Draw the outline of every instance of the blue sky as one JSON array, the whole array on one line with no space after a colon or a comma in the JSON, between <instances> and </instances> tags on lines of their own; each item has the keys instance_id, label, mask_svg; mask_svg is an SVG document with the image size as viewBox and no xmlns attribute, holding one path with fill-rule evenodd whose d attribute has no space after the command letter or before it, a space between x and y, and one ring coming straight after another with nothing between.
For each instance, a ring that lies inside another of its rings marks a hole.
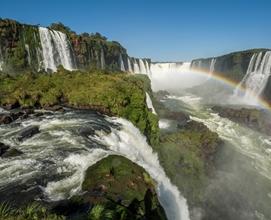
<instances>
[{"instance_id":1,"label":"blue sky","mask_svg":"<svg viewBox=\"0 0 271 220\"><path fill-rule=\"evenodd\" d=\"M16 19L21 22L32 24L39 24L46 26L53 22L60 21L77 32L100 32L111 40L118 40L128 51L129 55L139 57L149 57L157 61L179 61L202 57L215 56L233 51L251 48L271 48L271 0L188 0L184 1L180 0L101 0L46 0L1 0L0 7L0 17Z\"/></svg>"}]
</instances>

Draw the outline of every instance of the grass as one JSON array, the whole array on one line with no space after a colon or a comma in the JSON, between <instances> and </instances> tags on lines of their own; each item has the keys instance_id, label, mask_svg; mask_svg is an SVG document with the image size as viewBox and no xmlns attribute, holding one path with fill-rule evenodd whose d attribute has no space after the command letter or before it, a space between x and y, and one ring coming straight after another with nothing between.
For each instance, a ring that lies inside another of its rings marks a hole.
<instances>
[{"instance_id":1,"label":"grass","mask_svg":"<svg viewBox=\"0 0 271 220\"><path fill-rule=\"evenodd\" d=\"M0 204L0 219L3 220L62 220L66 219L64 217L49 213L47 209L43 207L39 204L38 203L34 203L30 204L23 208L18 209L12 208L9 204L5 203L1 203L3 204Z\"/></svg>"},{"instance_id":2,"label":"grass","mask_svg":"<svg viewBox=\"0 0 271 220\"><path fill-rule=\"evenodd\" d=\"M35 74L27 73L16 76L0 75L0 106L14 105L18 105L22 107L45 107L62 104L77 108L90 108L95 109L107 114L122 117L131 121L148 139L152 145L158 142L159 129L158 128L158 118L148 110L146 103L146 98L145 91L150 91L150 82L147 77L131 75L121 73L107 74L98 70L87 72L78 71L70 72L60 67L59 72L52 74Z\"/></svg>"}]
</instances>

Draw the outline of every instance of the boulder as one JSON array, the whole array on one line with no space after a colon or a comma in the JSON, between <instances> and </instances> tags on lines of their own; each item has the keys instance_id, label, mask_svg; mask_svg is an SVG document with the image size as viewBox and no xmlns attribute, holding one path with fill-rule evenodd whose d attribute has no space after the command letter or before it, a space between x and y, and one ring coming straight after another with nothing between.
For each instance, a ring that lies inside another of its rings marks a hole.
<instances>
[{"instance_id":1,"label":"boulder","mask_svg":"<svg viewBox=\"0 0 271 220\"><path fill-rule=\"evenodd\" d=\"M1 114L0 117L0 125L3 124L8 124L12 122L13 121L12 117L8 114Z\"/></svg>"},{"instance_id":2,"label":"boulder","mask_svg":"<svg viewBox=\"0 0 271 220\"><path fill-rule=\"evenodd\" d=\"M14 148L12 148L10 149L3 154L2 155L3 158L13 157L18 156L22 154L23 154L23 152Z\"/></svg>"},{"instance_id":3,"label":"boulder","mask_svg":"<svg viewBox=\"0 0 271 220\"><path fill-rule=\"evenodd\" d=\"M39 127L37 126L29 126L25 128L20 131L17 135L17 139L20 141L22 141L31 137L40 132Z\"/></svg>"},{"instance_id":4,"label":"boulder","mask_svg":"<svg viewBox=\"0 0 271 220\"><path fill-rule=\"evenodd\" d=\"M5 155L5 153L9 148L10 147L0 142L0 155L1 157L4 153Z\"/></svg>"}]
</instances>

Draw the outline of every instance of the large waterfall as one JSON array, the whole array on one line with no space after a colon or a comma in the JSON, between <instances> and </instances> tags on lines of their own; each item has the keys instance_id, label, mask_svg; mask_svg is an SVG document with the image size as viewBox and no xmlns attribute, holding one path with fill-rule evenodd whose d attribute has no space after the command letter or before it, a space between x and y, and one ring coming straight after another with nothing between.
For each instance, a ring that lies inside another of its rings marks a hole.
<instances>
[{"instance_id":1,"label":"large waterfall","mask_svg":"<svg viewBox=\"0 0 271 220\"><path fill-rule=\"evenodd\" d=\"M239 96L240 94L239 89L242 87L246 88L246 92L245 93L244 98L247 99L252 95L258 97L261 95L265 88L267 84L271 74L271 51L266 51L268 52L261 52L253 54L253 55L250 60L247 70L246 74L242 80L236 88L234 94Z\"/></svg>"},{"instance_id":2,"label":"large waterfall","mask_svg":"<svg viewBox=\"0 0 271 220\"><path fill-rule=\"evenodd\" d=\"M66 34L65 34L61 32L42 27L39 27L40 41L41 41L43 60L43 67L46 71L50 70L55 72L56 71L58 66L61 65L66 69L68 70L72 70L75 68L73 62L73 57L69 43Z\"/></svg>"},{"instance_id":3,"label":"large waterfall","mask_svg":"<svg viewBox=\"0 0 271 220\"><path fill-rule=\"evenodd\" d=\"M151 72L154 73L163 73L176 72L182 72L187 70L188 72L190 65L190 63L186 62L154 62L156 63L151 63Z\"/></svg>"},{"instance_id":4,"label":"large waterfall","mask_svg":"<svg viewBox=\"0 0 271 220\"><path fill-rule=\"evenodd\" d=\"M1 48L0 46L0 71L4 70L2 69L3 63L4 65L3 58Z\"/></svg>"}]
</instances>

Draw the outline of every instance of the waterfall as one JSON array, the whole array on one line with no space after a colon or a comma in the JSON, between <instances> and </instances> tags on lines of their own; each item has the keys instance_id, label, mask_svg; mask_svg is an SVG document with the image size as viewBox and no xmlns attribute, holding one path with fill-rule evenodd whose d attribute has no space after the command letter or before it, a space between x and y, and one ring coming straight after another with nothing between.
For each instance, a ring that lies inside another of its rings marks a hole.
<instances>
[{"instance_id":1,"label":"waterfall","mask_svg":"<svg viewBox=\"0 0 271 220\"><path fill-rule=\"evenodd\" d=\"M125 72L125 68L122 56L120 53L119 57L120 67L121 71Z\"/></svg>"},{"instance_id":2,"label":"waterfall","mask_svg":"<svg viewBox=\"0 0 271 220\"><path fill-rule=\"evenodd\" d=\"M152 113L156 115L157 115L157 114L154 107L152 103L152 101L148 93L146 91L146 103L148 108L151 109Z\"/></svg>"},{"instance_id":3,"label":"waterfall","mask_svg":"<svg viewBox=\"0 0 271 220\"><path fill-rule=\"evenodd\" d=\"M137 128L134 127L132 123L126 120L122 119L116 119L112 120L122 125L122 129L112 129L111 134L107 135L101 135L97 138L100 141L107 146L108 146L111 151L124 156L144 168L157 183L156 188L159 200L164 208L168 219L171 220L189 220L189 213L185 198L182 197L179 192L177 187L173 185L169 179L166 175L162 167L159 162L157 154L153 152L152 148L147 144L146 139L140 132Z\"/></svg>"},{"instance_id":4,"label":"waterfall","mask_svg":"<svg viewBox=\"0 0 271 220\"><path fill-rule=\"evenodd\" d=\"M127 55L127 57L128 71L128 72L132 73L133 71L130 59Z\"/></svg>"},{"instance_id":5,"label":"waterfall","mask_svg":"<svg viewBox=\"0 0 271 220\"><path fill-rule=\"evenodd\" d=\"M263 52L261 52L257 53L252 56L249 63L246 74L240 83L239 83L234 92L234 96L240 96L240 95L239 91L241 87L245 87L246 89L245 95L242 97L248 100L251 95L258 97L259 97L264 90L268 82L268 80L271 74L271 51L267 51L264 55Z\"/></svg>"},{"instance_id":6,"label":"waterfall","mask_svg":"<svg viewBox=\"0 0 271 220\"><path fill-rule=\"evenodd\" d=\"M215 68L216 58L212 58L210 65L209 72L212 73L214 72Z\"/></svg>"},{"instance_id":7,"label":"waterfall","mask_svg":"<svg viewBox=\"0 0 271 220\"><path fill-rule=\"evenodd\" d=\"M139 63L140 73L144 74L148 74L147 73L146 67L143 60L141 59L139 59Z\"/></svg>"},{"instance_id":8,"label":"waterfall","mask_svg":"<svg viewBox=\"0 0 271 220\"><path fill-rule=\"evenodd\" d=\"M4 70L3 69L3 64L4 64L2 52L1 48L1 44L0 47L0 71Z\"/></svg>"},{"instance_id":9,"label":"waterfall","mask_svg":"<svg viewBox=\"0 0 271 220\"><path fill-rule=\"evenodd\" d=\"M160 63L158 62L154 63L151 63L150 73L167 73L172 72L176 73L178 72L189 71L190 67L190 63L188 62L183 62L185 63L179 62L167 62L169 63L163 62Z\"/></svg>"},{"instance_id":10,"label":"waterfall","mask_svg":"<svg viewBox=\"0 0 271 220\"><path fill-rule=\"evenodd\" d=\"M72 70L74 69L72 59L72 55L71 50L66 34L63 33L58 31L51 30L47 29L49 28L39 27L39 31L42 49L43 61L43 66L46 71L51 70L55 72L56 71L58 66L61 65L66 69L68 70Z\"/></svg>"},{"instance_id":11,"label":"waterfall","mask_svg":"<svg viewBox=\"0 0 271 220\"><path fill-rule=\"evenodd\" d=\"M146 71L148 75L151 75L150 67L148 62L149 61L145 60L144 61L146 67Z\"/></svg>"},{"instance_id":12,"label":"waterfall","mask_svg":"<svg viewBox=\"0 0 271 220\"><path fill-rule=\"evenodd\" d=\"M100 61L101 65L101 69L105 69L105 63L104 52L102 48L101 51L101 60Z\"/></svg>"},{"instance_id":13,"label":"waterfall","mask_svg":"<svg viewBox=\"0 0 271 220\"><path fill-rule=\"evenodd\" d=\"M136 59L135 58L133 63L134 69L134 73L140 73L140 69L138 63Z\"/></svg>"},{"instance_id":14,"label":"waterfall","mask_svg":"<svg viewBox=\"0 0 271 220\"><path fill-rule=\"evenodd\" d=\"M31 58L29 46L28 44L25 44L25 48L27 53L27 58L29 66L31 65Z\"/></svg>"}]
</instances>

